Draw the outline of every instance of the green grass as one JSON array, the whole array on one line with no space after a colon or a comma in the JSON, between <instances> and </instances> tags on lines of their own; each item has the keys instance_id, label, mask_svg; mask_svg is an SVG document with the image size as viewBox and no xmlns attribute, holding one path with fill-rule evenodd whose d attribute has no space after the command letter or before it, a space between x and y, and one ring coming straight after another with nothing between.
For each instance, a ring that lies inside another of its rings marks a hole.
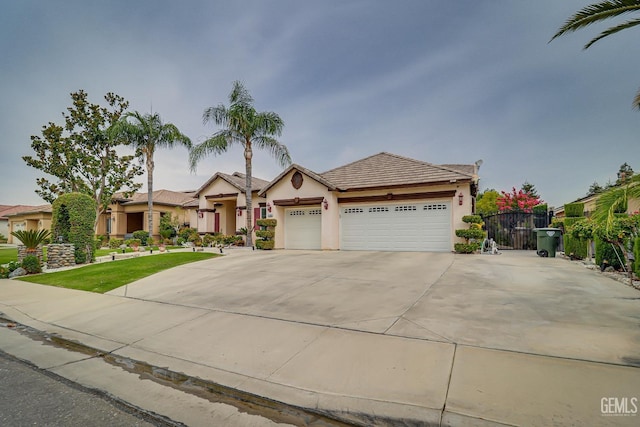
<instances>
[{"instance_id":1,"label":"green grass","mask_svg":"<svg viewBox=\"0 0 640 427\"><path fill-rule=\"evenodd\" d=\"M164 270L180 265L212 258L219 255L203 252L180 252L134 258L112 262L99 263L73 269L57 272L24 277L19 279L23 281L99 293L103 293Z\"/></svg>"},{"instance_id":2,"label":"green grass","mask_svg":"<svg viewBox=\"0 0 640 427\"><path fill-rule=\"evenodd\" d=\"M95 251L95 257L106 256L104 255L109 255L113 252L119 253L123 253L121 249L100 248ZM168 250L173 249L183 249L183 247L181 246L166 246L167 251ZM125 253L129 253L134 252L134 250L128 247L125 249ZM158 246L152 246L153 250L156 251L158 250ZM145 250L148 251L148 247L145 247Z\"/></svg>"},{"instance_id":3,"label":"green grass","mask_svg":"<svg viewBox=\"0 0 640 427\"><path fill-rule=\"evenodd\" d=\"M18 254L17 248L0 248L0 265L6 264L12 261L17 261L17 252Z\"/></svg>"}]
</instances>

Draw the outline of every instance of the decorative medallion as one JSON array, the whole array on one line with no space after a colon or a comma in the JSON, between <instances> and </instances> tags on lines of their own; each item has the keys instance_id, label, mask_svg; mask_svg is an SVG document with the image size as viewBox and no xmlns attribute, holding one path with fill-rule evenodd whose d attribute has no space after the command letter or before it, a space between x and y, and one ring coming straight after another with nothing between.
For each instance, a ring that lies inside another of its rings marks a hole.
<instances>
[{"instance_id":1,"label":"decorative medallion","mask_svg":"<svg viewBox=\"0 0 640 427\"><path fill-rule=\"evenodd\" d=\"M300 189L302 185L303 181L303 177L301 173L297 170L293 175L291 179L292 186L296 189Z\"/></svg>"}]
</instances>

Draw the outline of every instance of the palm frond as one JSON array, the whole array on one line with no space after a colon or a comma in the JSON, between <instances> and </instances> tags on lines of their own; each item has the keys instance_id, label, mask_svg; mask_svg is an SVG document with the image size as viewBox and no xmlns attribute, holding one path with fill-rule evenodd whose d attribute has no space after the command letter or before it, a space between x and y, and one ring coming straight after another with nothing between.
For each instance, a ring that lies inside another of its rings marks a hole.
<instances>
[{"instance_id":1,"label":"palm frond","mask_svg":"<svg viewBox=\"0 0 640 427\"><path fill-rule=\"evenodd\" d=\"M283 167L289 166L292 162L290 154L287 147L283 144L282 144L274 138L267 136L262 136L254 138L253 143L256 148L264 149L268 151L272 157L274 157L279 164Z\"/></svg>"},{"instance_id":2,"label":"palm frond","mask_svg":"<svg viewBox=\"0 0 640 427\"><path fill-rule=\"evenodd\" d=\"M606 0L585 7L570 17L551 39L551 41L567 33L572 32L598 22L632 12L640 10L640 1L636 0ZM589 45L593 44L594 40Z\"/></svg>"},{"instance_id":3,"label":"palm frond","mask_svg":"<svg viewBox=\"0 0 640 427\"><path fill-rule=\"evenodd\" d=\"M633 101L632 106L635 109L640 109L640 90L637 91Z\"/></svg>"},{"instance_id":4,"label":"palm frond","mask_svg":"<svg viewBox=\"0 0 640 427\"><path fill-rule=\"evenodd\" d=\"M223 130L218 132L198 145L193 146L189 153L190 169L195 172L198 162L203 158L210 154L214 154L215 155L223 153L227 151L230 145L234 140L227 130Z\"/></svg>"},{"instance_id":5,"label":"palm frond","mask_svg":"<svg viewBox=\"0 0 640 427\"><path fill-rule=\"evenodd\" d=\"M592 45L603 38L616 33L625 29L631 28L635 26L640 24L640 19L634 19L636 20L631 20L610 28L604 31L597 36L584 46L584 49L588 49Z\"/></svg>"}]
</instances>

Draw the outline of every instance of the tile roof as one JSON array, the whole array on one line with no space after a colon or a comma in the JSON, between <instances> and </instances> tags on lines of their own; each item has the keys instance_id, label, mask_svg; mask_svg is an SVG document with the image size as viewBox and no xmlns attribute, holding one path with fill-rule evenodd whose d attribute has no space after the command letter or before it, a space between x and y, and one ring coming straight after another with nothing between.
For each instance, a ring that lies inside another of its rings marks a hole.
<instances>
[{"instance_id":1,"label":"tile roof","mask_svg":"<svg viewBox=\"0 0 640 427\"><path fill-rule=\"evenodd\" d=\"M36 208L36 206L28 205L0 205L0 218L6 219L9 215L16 214L21 212L30 210Z\"/></svg>"},{"instance_id":2,"label":"tile roof","mask_svg":"<svg viewBox=\"0 0 640 427\"><path fill-rule=\"evenodd\" d=\"M237 188L241 192L245 192L245 186L246 174L235 172L231 175L220 172L217 172L198 189L195 193L194 197L198 197L201 192L212 183L215 179L220 178L226 181L230 184ZM252 176L251 180L252 186L252 191L260 191L270 182L265 180Z\"/></svg>"},{"instance_id":3,"label":"tile roof","mask_svg":"<svg viewBox=\"0 0 640 427\"><path fill-rule=\"evenodd\" d=\"M152 197L154 203L172 206L182 206L191 202L194 200L193 193L189 193L177 192L163 189L154 191ZM148 193L135 193L129 198L121 204L125 205L146 204L148 199ZM113 199L116 199L115 194Z\"/></svg>"},{"instance_id":4,"label":"tile roof","mask_svg":"<svg viewBox=\"0 0 640 427\"><path fill-rule=\"evenodd\" d=\"M341 190L349 190L422 184L474 180L472 169L474 165L437 165L385 152L377 154L319 174L321 176Z\"/></svg>"},{"instance_id":5,"label":"tile roof","mask_svg":"<svg viewBox=\"0 0 640 427\"><path fill-rule=\"evenodd\" d=\"M25 214L40 213L52 213L52 204L42 204L44 205L32 206L20 206L25 209L20 210L10 213L2 212L2 216L13 216Z\"/></svg>"}]
</instances>

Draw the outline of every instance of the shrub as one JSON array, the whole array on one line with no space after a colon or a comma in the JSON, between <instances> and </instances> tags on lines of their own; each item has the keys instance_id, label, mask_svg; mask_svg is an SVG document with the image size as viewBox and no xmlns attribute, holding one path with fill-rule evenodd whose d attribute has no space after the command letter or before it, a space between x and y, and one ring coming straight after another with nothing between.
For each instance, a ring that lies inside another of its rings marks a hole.
<instances>
[{"instance_id":1,"label":"shrub","mask_svg":"<svg viewBox=\"0 0 640 427\"><path fill-rule=\"evenodd\" d=\"M210 234L206 233L202 238L202 244L205 246L209 246L215 242L216 241L215 237Z\"/></svg>"},{"instance_id":2,"label":"shrub","mask_svg":"<svg viewBox=\"0 0 640 427\"><path fill-rule=\"evenodd\" d=\"M10 273L14 271L19 267L21 266L21 263L16 261L10 261L6 266L6 267Z\"/></svg>"},{"instance_id":3,"label":"shrub","mask_svg":"<svg viewBox=\"0 0 640 427\"><path fill-rule=\"evenodd\" d=\"M198 233L197 229L193 228L192 228L187 227L183 228L179 231L178 236L184 240L182 241L188 241L190 235L194 234L193 233L197 234Z\"/></svg>"},{"instance_id":4,"label":"shrub","mask_svg":"<svg viewBox=\"0 0 640 427\"><path fill-rule=\"evenodd\" d=\"M9 269L5 267L1 266L0 267L0 278L4 279L8 278L8 277L10 273Z\"/></svg>"},{"instance_id":5,"label":"shrub","mask_svg":"<svg viewBox=\"0 0 640 427\"><path fill-rule=\"evenodd\" d=\"M275 232L272 230L256 230L256 236L263 239L267 240L271 239L275 236Z\"/></svg>"},{"instance_id":6,"label":"shrub","mask_svg":"<svg viewBox=\"0 0 640 427\"><path fill-rule=\"evenodd\" d=\"M459 229L455 230L455 233L457 237L461 237L467 239L483 239L485 235L484 231L480 229L475 228L472 228L468 229Z\"/></svg>"},{"instance_id":7,"label":"shrub","mask_svg":"<svg viewBox=\"0 0 640 427\"><path fill-rule=\"evenodd\" d=\"M272 218L264 218L262 219L258 219L257 221L257 225L261 227L275 227L277 224L277 220Z\"/></svg>"},{"instance_id":8,"label":"shrub","mask_svg":"<svg viewBox=\"0 0 640 427\"><path fill-rule=\"evenodd\" d=\"M147 239L149 238L149 234L147 231L141 230L137 230L132 233L134 239L136 239L140 240L141 245L147 245Z\"/></svg>"},{"instance_id":9,"label":"shrub","mask_svg":"<svg viewBox=\"0 0 640 427\"><path fill-rule=\"evenodd\" d=\"M482 217L479 215L466 215L462 217L462 221L469 224L482 224L483 222Z\"/></svg>"},{"instance_id":10,"label":"shrub","mask_svg":"<svg viewBox=\"0 0 640 427\"><path fill-rule=\"evenodd\" d=\"M533 213L543 214L548 212L548 206L545 202L545 204L540 204L533 207Z\"/></svg>"},{"instance_id":11,"label":"shrub","mask_svg":"<svg viewBox=\"0 0 640 427\"><path fill-rule=\"evenodd\" d=\"M129 239L125 241L125 244L130 247L136 247L140 246L141 241L138 239Z\"/></svg>"},{"instance_id":12,"label":"shrub","mask_svg":"<svg viewBox=\"0 0 640 427\"><path fill-rule=\"evenodd\" d=\"M256 247L257 249L270 250L274 248L275 241L273 240L257 240L256 243Z\"/></svg>"},{"instance_id":13,"label":"shrub","mask_svg":"<svg viewBox=\"0 0 640 427\"><path fill-rule=\"evenodd\" d=\"M178 237L176 241L177 246L178 245L182 245L184 244L186 240L184 238L180 237Z\"/></svg>"},{"instance_id":14,"label":"shrub","mask_svg":"<svg viewBox=\"0 0 640 427\"><path fill-rule=\"evenodd\" d=\"M49 238L50 234L49 230L41 229L43 230L23 230L13 231L11 234L16 237L26 246L27 250L35 250Z\"/></svg>"},{"instance_id":15,"label":"shrub","mask_svg":"<svg viewBox=\"0 0 640 427\"><path fill-rule=\"evenodd\" d=\"M617 270L621 269L622 267L620 260L624 260L623 256L624 255L620 253L620 249L614 245L608 242L606 242L597 237L595 238L596 256L596 264L600 266L604 264L611 266Z\"/></svg>"},{"instance_id":16,"label":"shrub","mask_svg":"<svg viewBox=\"0 0 640 427\"><path fill-rule=\"evenodd\" d=\"M578 217L583 217L584 215L584 203L568 203L570 204L565 204L564 207L565 217L569 218Z\"/></svg>"},{"instance_id":17,"label":"shrub","mask_svg":"<svg viewBox=\"0 0 640 427\"><path fill-rule=\"evenodd\" d=\"M479 249L482 243L480 242L473 242L469 243L455 243L454 246L455 252L459 253L468 254L472 253Z\"/></svg>"},{"instance_id":18,"label":"shrub","mask_svg":"<svg viewBox=\"0 0 640 427\"><path fill-rule=\"evenodd\" d=\"M588 241L585 239L576 238L570 233L568 232L563 235L564 251L565 255L578 259L583 259L587 257L588 249ZM573 225L584 220L584 217L569 217L565 219L564 224L567 231L571 230Z\"/></svg>"},{"instance_id":19,"label":"shrub","mask_svg":"<svg viewBox=\"0 0 640 427\"><path fill-rule=\"evenodd\" d=\"M96 241L100 243L99 244L97 247L98 248L104 247L108 245L109 240L108 236L103 235L100 235L96 236Z\"/></svg>"},{"instance_id":20,"label":"shrub","mask_svg":"<svg viewBox=\"0 0 640 427\"><path fill-rule=\"evenodd\" d=\"M33 255L28 255L23 259L22 263L22 267L26 270L28 274L34 274L41 273L42 271L39 259Z\"/></svg>"},{"instance_id":21,"label":"shrub","mask_svg":"<svg viewBox=\"0 0 640 427\"><path fill-rule=\"evenodd\" d=\"M7 243L7 239L8 240L6 236L4 236L1 232L0 234L0 243Z\"/></svg>"},{"instance_id":22,"label":"shrub","mask_svg":"<svg viewBox=\"0 0 640 427\"><path fill-rule=\"evenodd\" d=\"M109 248L112 249L117 249L122 245L124 244L124 240L123 239L111 238L109 241Z\"/></svg>"},{"instance_id":23,"label":"shrub","mask_svg":"<svg viewBox=\"0 0 640 427\"><path fill-rule=\"evenodd\" d=\"M69 243L74 244L75 248L74 254L76 263L80 264L92 261L94 258L95 249L94 240L94 225L96 217L96 203L91 197L85 194L77 193L69 193L62 195L55 200L52 206L52 231L55 238L62 237L63 243Z\"/></svg>"}]
</instances>

